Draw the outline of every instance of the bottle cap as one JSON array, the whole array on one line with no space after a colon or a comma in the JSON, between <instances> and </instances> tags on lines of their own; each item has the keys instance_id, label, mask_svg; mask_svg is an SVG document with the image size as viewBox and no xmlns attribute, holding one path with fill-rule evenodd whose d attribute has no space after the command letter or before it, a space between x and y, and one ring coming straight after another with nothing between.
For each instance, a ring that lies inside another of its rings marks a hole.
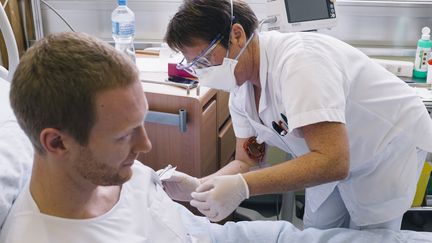
<instances>
[{"instance_id":1,"label":"bottle cap","mask_svg":"<svg viewBox=\"0 0 432 243\"><path fill-rule=\"evenodd\" d=\"M118 5L123 6L121 5L126 5L127 1L128 0L118 0Z\"/></svg>"},{"instance_id":2,"label":"bottle cap","mask_svg":"<svg viewBox=\"0 0 432 243\"><path fill-rule=\"evenodd\" d=\"M430 28L426 27L423 27L422 30L422 39L425 40L429 40L430 38Z\"/></svg>"}]
</instances>

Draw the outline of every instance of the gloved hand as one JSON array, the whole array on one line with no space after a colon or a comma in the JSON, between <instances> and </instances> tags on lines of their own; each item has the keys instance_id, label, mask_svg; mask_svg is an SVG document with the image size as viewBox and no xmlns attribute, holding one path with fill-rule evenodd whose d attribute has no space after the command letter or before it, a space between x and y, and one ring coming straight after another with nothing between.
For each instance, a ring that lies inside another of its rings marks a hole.
<instances>
[{"instance_id":1,"label":"gloved hand","mask_svg":"<svg viewBox=\"0 0 432 243\"><path fill-rule=\"evenodd\" d=\"M211 221L216 222L225 218L237 208L241 202L249 197L249 187L241 174L237 174L235 175L231 175L219 176L207 181L200 185L192 195L193 200L189 203L195 207Z\"/></svg>"},{"instance_id":2,"label":"gloved hand","mask_svg":"<svg viewBox=\"0 0 432 243\"><path fill-rule=\"evenodd\" d=\"M177 171L175 171L171 177L167 179L162 180L162 184L166 193L174 200L181 201L188 201L192 200L191 193L201 184L198 178L190 176L184 173Z\"/></svg>"}]
</instances>

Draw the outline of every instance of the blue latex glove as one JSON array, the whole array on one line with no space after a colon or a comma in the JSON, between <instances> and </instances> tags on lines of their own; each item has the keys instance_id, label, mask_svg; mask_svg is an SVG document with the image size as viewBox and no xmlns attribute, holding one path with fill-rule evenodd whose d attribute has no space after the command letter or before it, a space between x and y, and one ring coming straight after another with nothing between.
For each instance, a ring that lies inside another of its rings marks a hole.
<instances>
[{"instance_id":1,"label":"blue latex glove","mask_svg":"<svg viewBox=\"0 0 432 243\"><path fill-rule=\"evenodd\" d=\"M191 194L193 200L191 200L190 204L195 207L211 221L216 222L225 218L235 210L243 200L249 198L249 190L246 182L241 174L234 175L229 175L219 176L205 182L197 187L196 191Z\"/></svg>"}]
</instances>

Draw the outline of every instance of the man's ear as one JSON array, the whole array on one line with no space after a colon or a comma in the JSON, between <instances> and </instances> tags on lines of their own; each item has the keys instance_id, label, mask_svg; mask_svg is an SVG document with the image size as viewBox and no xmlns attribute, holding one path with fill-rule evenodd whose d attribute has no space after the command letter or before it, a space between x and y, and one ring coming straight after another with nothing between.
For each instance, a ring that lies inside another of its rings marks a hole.
<instances>
[{"instance_id":1,"label":"man's ear","mask_svg":"<svg viewBox=\"0 0 432 243\"><path fill-rule=\"evenodd\" d=\"M45 150L47 152L53 154L63 154L66 150L65 146L64 145L64 134L60 131L58 129L52 128L46 128L45 130L44 128L40 134L40 141L42 146Z\"/></svg>"},{"instance_id":2,"label":"man's ear","mask_svg":"<svg viewBox=\"0 0 432 243\"><path fill-rule=\"evenodd\" d=\"M234 24L233 24L231 32L231 45L237 46L240 48L242 48L245 44L247 40L245 31L244 30L241 24L236 23Z\"/></svg>"}]
</instances>

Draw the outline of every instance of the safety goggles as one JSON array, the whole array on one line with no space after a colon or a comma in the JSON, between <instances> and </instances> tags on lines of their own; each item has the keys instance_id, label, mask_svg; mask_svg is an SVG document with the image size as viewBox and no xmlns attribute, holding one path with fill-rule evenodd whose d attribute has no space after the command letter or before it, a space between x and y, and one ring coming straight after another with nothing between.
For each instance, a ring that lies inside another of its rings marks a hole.
<instances>
[{"instance_id":1,"label":"safety goggles","mask_svg":"<svg viewBox=\"0 0 432 243\"><path fill-rule=\"evenodd\" d=\"M195 75L195 69L201 69L213 66L209 60L209 56L216 47L221 41L224 37L220 34L218 34L212 41L207 48L202 51L198 56L194 58L191 62L187 62L186 58L183 58L181 62L177 64L177 69L183 70L193 75Z\"/></svg>"}]
</instances>

